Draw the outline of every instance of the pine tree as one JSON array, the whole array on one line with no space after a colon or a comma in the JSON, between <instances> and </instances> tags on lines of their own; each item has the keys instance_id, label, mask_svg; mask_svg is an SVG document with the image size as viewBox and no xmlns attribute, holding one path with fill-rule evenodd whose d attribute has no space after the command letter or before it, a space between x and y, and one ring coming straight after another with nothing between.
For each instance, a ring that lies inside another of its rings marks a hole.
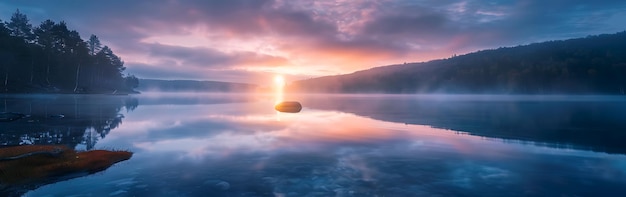
<instances>
[{"instance_id":1,"label":"pine tree","mask_svg":"<svg viewBox=\"0 0 626 197\"><path fill-rule=\"evenodd\" d=\"M45 55L46 61L46 65L45 80L47 85L51 85L50 80L50 70L52 62L52 58L54 50L56 43L53 32L53 29L56 25L56 23L50 20L46 20L41 23L34 31L37 39L37 44L42 47Z\"/></svg>"},{"instance_id":2,"label":"pine tree","mask_svg":"<svg viewBox=\"0 0 626 197\"><path fill-rule=\"evenodd\" d=\"M87 43L89 49L89 53L91 56L95 56L102 48L102 45L97 36L92 34L89 39Z\"/></svg>"},{"instance_id":3,"label":"pine tree","mask_svg":"<svg viewBox=\"0 0 626 197\"><path fill-rule=\"evenodd\" d=\"M17 9L15 13L11 16L10 22L7 22L6 25L10 32L10 35L24 39L25 42L30 43L34 41L34 37L32 29L32 25L29 22L29 20L25 14L23 14Z\"/></svg>"}]
</instances>

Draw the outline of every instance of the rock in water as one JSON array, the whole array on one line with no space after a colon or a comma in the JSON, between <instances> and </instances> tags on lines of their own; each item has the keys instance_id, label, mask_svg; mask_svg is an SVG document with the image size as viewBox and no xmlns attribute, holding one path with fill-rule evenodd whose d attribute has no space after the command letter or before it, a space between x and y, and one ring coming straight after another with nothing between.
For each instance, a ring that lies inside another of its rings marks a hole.
<instances>
[{"instance_id":1,"label":"rock in water","mask_svg":"<svg viewBox=\"0 0 626 197\"><path fill-rule=\"evenodd\" d=\"M9 112L3 112L1 113L0 114L0 122L8 122L17 120L22 118L26 116L24 114Z\"/></svg>"},{"instance_id":2,"label":"rock in water","mask_svg":"<svg viewBox=\"0 0 626 197\"><path fill-rule=\"evenodd\" d=\"M302 107L302 106L299 102L295 101L284 101L275 105L274 109L280 112L297 113L301 111Z\"/></svg>"}]
</instances>

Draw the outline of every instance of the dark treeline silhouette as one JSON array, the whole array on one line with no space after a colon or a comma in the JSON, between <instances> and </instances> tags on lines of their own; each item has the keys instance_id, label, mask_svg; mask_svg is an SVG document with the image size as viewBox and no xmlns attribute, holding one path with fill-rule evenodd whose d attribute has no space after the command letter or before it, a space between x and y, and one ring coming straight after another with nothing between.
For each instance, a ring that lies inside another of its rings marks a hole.
<instances>
[{"instance_id":1,"label":"dark treeline silhouette","mask_svg":"<svg viewBox=\"0 0 626 197\"><path fill-rule=\"evenodd\" d=\"M624 94L626 90L626 32L615 33L561 41L552 41L521 46L486 50L435 61L379 67L344 75L330 76L294 82L288 88L292 91L348 93L471 93L512 94Z\"/></svg>"},{"instance_id":2,"label":"dark treeline silhouette","mask_svg":"<svg viewBox=\"0 0 626 197\"><path fill-rule=\"evenodd\" d=\"M51 20L45 20L38 26L32 27L26 15L17 10L8 21L0 21L0 92L20 93L108 93L133 92L133 88L137 87L138 79L133 75L125 76L121 73L125 70L124 63L119 56L115 55L109 47L101 44L97 36L93 35L86 41L82 39L77 31L69 30L65 22L55 22Z\"/></svg>"}]
</instances>

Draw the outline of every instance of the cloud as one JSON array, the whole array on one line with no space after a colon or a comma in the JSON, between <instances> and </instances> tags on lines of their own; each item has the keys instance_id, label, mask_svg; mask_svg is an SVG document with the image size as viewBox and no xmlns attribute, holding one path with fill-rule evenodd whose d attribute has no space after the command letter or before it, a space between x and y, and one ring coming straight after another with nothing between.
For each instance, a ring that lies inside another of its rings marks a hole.
<instances>
[{"instance_id":1,"label":"cloud","mask_svg":"<svg viewBox=\"0 0 626 197\"><path fill-rule=\"evenodd\" d=\"M148 64L137 62L127 62L126 65L128 74L133 74L140 78L163 79L173 80L176 79L201 80L232 82L249 82L268 81L272 73L250 71L243 69L216 69L196 67L180 66L176 66L176 62L164 60L165 61L152 62Z\"/></svg>"},{"instance_id":2,"label":"cloud","mask_svg":"<svg viewBox=\"0 0 626 197\"><path fill-rule=\"evenodd\" d=\"M598 0L591 2L583 0L558 0L550 1L528 0L514 1L444 0L436 1L384 0L356 1L223 0L203 1L178 1L174 0L154 1L143 0L131 1L113 0L105 2L93 1L79 2L67 0L53 1L38 0L29 1L7 0L0 3L0 11L5 14L2 19L7 20L17 7L30 17L35 26L46 18L58 21L65 20L71 28L77 29L85 39L90 34L95 34L127 62L128 70L140 75L159 77L168 72L174 77L190 77L223 78L222 73L264 75L271 73L281 73L298 78L351 72L383 65L443 58L482 49L525 44L549 40L581 37L592 34L611 33L626 30L626 2L615 0ZM247 77L235 77L230 80L245 78L243 82L256 82Z\"/></svg>"},{"instance_id":3,"label":"cloud","mask_svg":"<svg viewBox=\"0 0 626 197\"><path fill-rule=\"evenodd\" d=\"M229 53L218 51L214 49L201 47L183 47L158 44L147 44L150 58L155 59L168 59L175 61L180 60L175 64L178 66L201 67L219 68L223 69L230 68L244 68L248 66L265 66L269 67L276 66L284 66L289 64L288 60L284 58L250 52L243 52L241 51Z\"/></svg>"}]
</instances>

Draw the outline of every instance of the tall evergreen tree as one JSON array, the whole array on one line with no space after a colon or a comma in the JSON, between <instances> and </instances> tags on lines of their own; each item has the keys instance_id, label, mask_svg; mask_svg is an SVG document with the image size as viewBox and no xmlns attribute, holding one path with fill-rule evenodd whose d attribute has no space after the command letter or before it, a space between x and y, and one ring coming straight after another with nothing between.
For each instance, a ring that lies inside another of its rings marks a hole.
<instances>
[{"instance_id":1,"label":"tall evergreen tree","mask_svg":"<svg viewBox=\"0 0 626 197\"><path fill-rule=\"evenodd\" d=\"M95 56L102 48L102 45L98 37L97 36L92 34L87 42L88 47L89 49L89 53L91 56Z\"/></svg>"},{"instance_id":2,"label":"tall evergreen tree","mask_svg":"<svg viewBox=\"0 0 626 197\"><path fill-rule=\"evenodd\" d=\"M25 42L31 42L35 39L34 38L32 30L32 26L29 22L29 20L25 14L23 14L17 9L15 13L12 16L9 22L5 23L10 32L10 35L24 39Z\"/></svg>"},{"instance_id":3,"label":"tall evergreen tree","mask_svg":"<svg viewBox=\"0 0 626 197\"><path fill-rule=\"evenodd\" d=\"M67 43L70 50L70 59L72 64L76 66L76 70L74 92L78 92L80 78L81 72L81 67L87 58L89 57L88 52L87 43L84 42L77 31L70 31L67 37Z\"/></svg>"},{"instance_id":4,"label":"tall evergreen tree","mask_svg":"<svg viewBox=\"0 0 626 197\"><path fill-rule=\"evenodd\" d=\"M135 80L129 76L124 77L122 73L125 69L122 59L109 48L101 44L98 37L93 34L87 42L82 39L77 31L69 29L67 24L62 21L58 23L51 20L46 20L33 29L26 16L18 10L12 16L9 22L0 22L0 87L6 92L67 92L96 93L120 91L133 91L131 86L136 87ZM30 68L26 66L30 63Z\"/></svg>"},{"instance_id":5,"label":"tall evergreen tree","mask_svg":"<svg viewBox=\"0 0 626 197\"><path fill-rule=\"evenodd\" d=\"M6 27L4 22L0 19L0 39L1 39L9 38L10 36L9 29L7 28ZM1 41L3 40L0 40Z\"/></svg>"},{"instance_id":6,"label":"tall evergreen tree","mask_svg":"<svg viewBox=\"0 0 626 197\"><path fill-rule=\"evenodd\" d=\"M46 85L50 85L50 67L51 69L53 58L55 45L57 44L53 33L53 29L56 25L56 23L50 20L45 20L38 26L40 27L35 28L35 34L37 38L37 44L42 47L44 52L46 61L45 76Z\"/></svg>"}]
</instances>

